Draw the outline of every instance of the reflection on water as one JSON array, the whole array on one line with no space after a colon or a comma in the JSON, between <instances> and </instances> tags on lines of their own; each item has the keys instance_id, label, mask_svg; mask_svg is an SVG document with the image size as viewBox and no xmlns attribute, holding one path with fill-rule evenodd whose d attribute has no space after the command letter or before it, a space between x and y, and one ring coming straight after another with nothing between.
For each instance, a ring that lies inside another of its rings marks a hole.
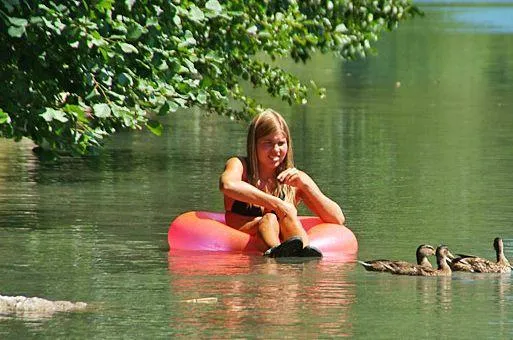
<instances>
[{"instance_id":1,"label":"reflection on water","mask_svg":"<svg viewBox=\"0 0 513 340\"><path fill-rule=\"evenodd\" d=\"M513 333L513 314L505 306L511 307L512 293L510 289L511 283L511 275L456 273L451 277L419 277L397 276L386 273L376 273L364 272L365 287L361 287L363 281L359 280L357 288L358 303L353 307L353 317L357 317L354 323L359 335L365 338L395 338L407 334L420 338L429 338L441 334L448 338L466 339L471 338L510 338ZM372 327L361 330L367 325Z\"/></svg>"},{"instance_id":2,"label":"reflection on water","mask_svg":"<svg viewBox=\"0 0 513 340\"><path fill-rule=\"evenodd\" d=\"M481 0L420 0L414 2L418 4L423 4L427 6L425 10L428 16L434 13L443 12L447 26L445 31L454 32L486 34L504 34L513 32L513 0L495 0L491 1Z\"/></svg>"},{"instance_id":3,"label":"reflection on water","mask_svg":"<svg viewBox=\"0 0 513 340\"><path fill-rule=\"evenodd\" d=\"M426 309L426 307L434 305L439 306L441 312L450 312L452 308L452 277L435 277L431 278L417 277L416 282L417 296L419 301L419 305ZM427 308L430 313L432 308Z\"/></svg>"},{"instance_id":4,"label":"reflection on water","mask_svg":"<svg viewBox=\"0 0 513 340\"><path fill-rule=\"evenodd\" d=\"M37 159L33 154L31 150L34 145L28 139L24 139L18 143L10 141L4 141L0 140L0 207L0 217L4 219L0 226L8 226L14 228L30 228L37 224L38 218L37 211L40 201L37 189L36 182L32 180L32 175L36 172L39 165ZM22 210L22 214L15 213Z\"/></svg>"},{"instance_id":5,"label":"reflection on water","mask_svg":"<svg viewBox=\"0 0 513 340\"><path fill-rule=\"evenodd\" d=\"M513 2L509 2L508 6L486 7L472 7L460 6L452 8L448 12L454 20L463 24L463 27L455 29L462 32L495 33L513 33Z\"/></svg>"},{"instance_id":6,"label":"reflection on water","mask_svg":"<svg viewBox=\"0 0 513 340\"><path fill-rule=\"evenodd\" d=\"M320 332L327 335L339 336L352 334L352 326L348 318L352 304L355 302L355 285L346 275L355 265L342 262L324 262L320 260L285 260L279 261L258 256L250 256L242 254L224 253L192 253L173 253L168 256L171 287L171 291L179 302L179 313L173 313L172 323L176 329L176 334L202 333L195 328L208 329L209 334L215 337L221 335L228 337L242 334L253 335L270 338L283 337L289 327L306 336L314 336ZM197 303L182 303L196 299ZM331 276L335 270L337 274L335 279ZM264 325L256 332L257 325Z\"/></svg>"}]
</instances>

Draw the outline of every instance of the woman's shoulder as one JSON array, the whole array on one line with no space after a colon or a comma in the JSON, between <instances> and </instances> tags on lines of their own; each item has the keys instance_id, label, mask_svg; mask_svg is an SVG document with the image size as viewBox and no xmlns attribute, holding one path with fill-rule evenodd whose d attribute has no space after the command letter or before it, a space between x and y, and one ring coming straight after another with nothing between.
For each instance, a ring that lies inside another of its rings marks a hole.
<instances>
[{"instance_id":1,"label":"woman's shoulder","mask_svg":"<svg viewBox=\"0 0 513 340\"><path fill-rule=\"evenodd\" d=\"M227 164L240 165L242 165L245 169L247 165L247 158L243 156L233 156L227 160Z\"/></svg>"},{"instance_id":2,"label":"woman's shoulder","mask_svg":"<svg viewBox=\"0 0 513 340\"><path fill-rule=\"evenodd\" d=\"M241 173L242 178L246 178L247 168L247 162L246 157L238 156L233 156L227 160L225 168L225 171Z\"/></svg>"}]
</instances>

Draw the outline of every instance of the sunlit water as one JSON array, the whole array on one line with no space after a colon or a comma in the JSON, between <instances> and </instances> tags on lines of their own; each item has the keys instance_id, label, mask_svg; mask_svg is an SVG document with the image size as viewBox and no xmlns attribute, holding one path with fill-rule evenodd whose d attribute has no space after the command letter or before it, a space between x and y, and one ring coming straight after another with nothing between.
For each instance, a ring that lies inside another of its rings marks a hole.
<instances>
[{"instance_id":1,"label":"sunlit water","mask_svg":"<svg viewBox=\"0 0 513 340\"><path fill-rule=\"evenodd\" d=\"M246 125L191 110L168 118L164 137L157 138L146 133L123 133L114 138L100 157L42 163L32 154L30 142L0 141L0 295L37 296L53 300L86 301L90 307L86 312L36 316L14 314L0 315L0 338L273 338L327 338L347 336L358 338L513 338L513 299L511 275L456 274L451 278L416 278L366 272L358 263L327 258L310 262L278 261L242 254L167 253L167 227L174 217L187 210L222 210L222 200L217 188L217 178L228 156L244 153ZM452 250L493 258L492 239L497 236L505 238L506 256L513 258L512 226L513 168L513 39L511 22L492 12L511 13L511 3L452 4L425 3L426 17L413 20L378 43L378 54L364 61L342 64L335 57L318 56L308 65L289 65L305 79L313 78L328 90L327 100L313 99L309 105L290 108L261 94L262 101L284 113L293 133L297 166L309 172L327 194L341 204L360 245L358 259L390 257L412 260L418 243L447 244Z\"/></svg>"}]
</instances>

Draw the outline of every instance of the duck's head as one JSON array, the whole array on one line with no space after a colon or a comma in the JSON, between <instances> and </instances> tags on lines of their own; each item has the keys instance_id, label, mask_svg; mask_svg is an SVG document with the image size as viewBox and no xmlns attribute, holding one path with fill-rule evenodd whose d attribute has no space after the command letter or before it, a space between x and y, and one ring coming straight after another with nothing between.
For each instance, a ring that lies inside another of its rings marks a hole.
<instances>
[{"instance_id":1,"label":"duck's head","mask_svg":"<svg viewBox=\"0 0 513 340\"><path fill-rule=\"evenodd\" d=\"M448 255L450 252L447 246L445 245L439 245L436 249L435 253L436 253L437 262L439 266L448 260Z\"/></svg>"},{"instance_id":2,"label":"duck's head","mask_svg":"<svg viewBox=\"0 0 513 340\"><path fill-rule=\"evenodd\" d=\"M419 245L416 251L417 264L421 264L425 258L426 258L435 254L435 249L433 246L425 244L420 244L422 245Z\"/></svg>"},{"instance_id":3,"label":"duck's head","mask_svg":"<svg viewBox=\"0 0 513 340\"><path fill-rule=\"evenodd\" d=\"M435 249L433 246L425 244L420 244L422 245L419 245L416 252L418 253L416 254L421 254L425 256L430 256L435 255Z\"/></svg>"}]
</instances>

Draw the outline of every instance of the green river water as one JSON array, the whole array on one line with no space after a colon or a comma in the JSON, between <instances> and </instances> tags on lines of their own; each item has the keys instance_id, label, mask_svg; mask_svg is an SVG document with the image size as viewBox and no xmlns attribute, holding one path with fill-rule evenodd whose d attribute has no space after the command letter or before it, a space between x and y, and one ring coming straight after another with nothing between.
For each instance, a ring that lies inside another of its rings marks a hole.
<instances>
[{"instance_id":1,"label":"green river water","mask_svg":"<svg viewBox=\"0 0 513 340\"><path fill-rule=\"evenodd\" d=\"M0 339L50 339L289 338L462 338L513 339L513 283L510 275L456 273L450 278L402 277L365 271L359 264L331 259L302 263L281 263L254 255L234 254L168 254L167 233L170 220L187 210L222 210L222 198L216 183L227 157L244 153L246 125L192 110L175 114L164 122L166 129L162 138L145 133L121 133L108 142L105 152L97 157L41 162L33 155L30 142L0 141L0 295L36 296L52 300L85 301L89 306L87 311L40 316L0 313ZM493 259L492 239L497 236L504 238L506 257L513 258L513 1L498 1L492 3L420 3L427 16L407 22L378 42L378 54L361 61L344 63L332 56L318 56L308 65L287 65L304 79L313 79L327 89L327 99L312 99L308 105L291 107L257 92L263 103L283 113L292 128L297 166L311 174L326 194L340 203L359 242L358 259L387 258L413 260L418 243L446 244L455 252L471 253Z\"/></svg>"}]
</instances>

